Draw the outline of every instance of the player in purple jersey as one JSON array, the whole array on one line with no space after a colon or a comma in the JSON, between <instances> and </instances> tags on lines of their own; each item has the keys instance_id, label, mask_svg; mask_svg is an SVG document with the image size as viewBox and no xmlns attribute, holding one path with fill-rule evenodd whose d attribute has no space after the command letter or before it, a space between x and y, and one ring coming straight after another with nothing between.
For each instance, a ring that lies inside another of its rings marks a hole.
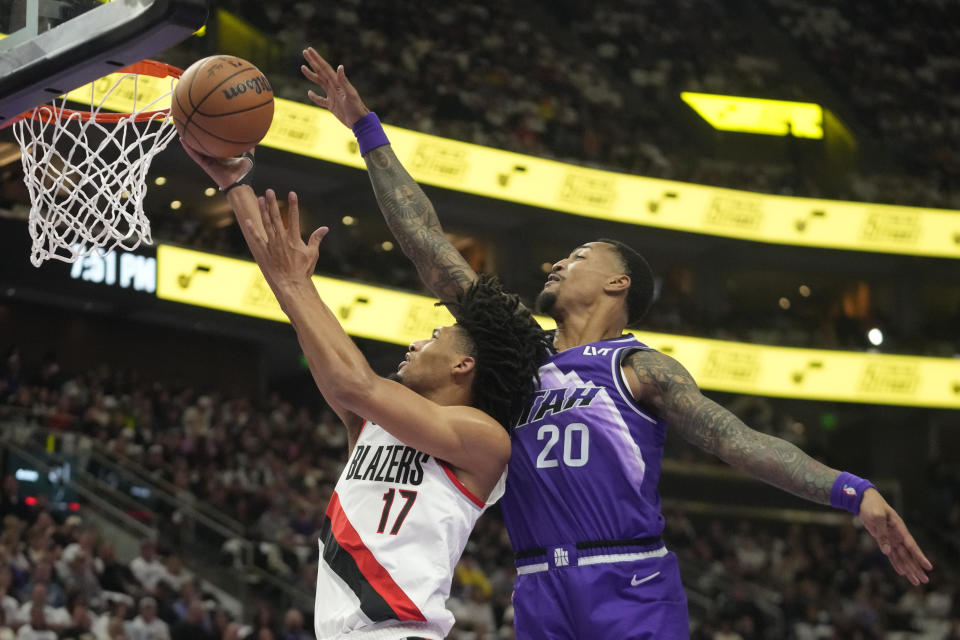
<instances>
[{"instance_id":1,"label":"player in purple jersey","mask_svg":"<svg viewBox=\"0 0 960 640\"><path fill-rule=\"evenodd\" d=\"M701 394L691 375L676 361L622 333L641 319L654 298L651 269L637 252L617 241L600 240L583 244L554 264L537 305L557 321L552 353L540 367L540 384L513 433L507 490L502 504L518 567L514 596L516 634L519 639L636 638L681 639L689 636L686 603L674 555L666 550L660 537L664 526L657 486L667 423L687 440L737 468L797 496L857 513L897 572L918 586L932 568L899 516L869 481L825 466L786 441L750 429L733 414ZM340 66L335 72L313 49L306 50L303 74L324 89L325 97L310 90L309 99L332 112L356 134L384 218L406 255L413 260L424 282L442 301L455 300L478 276L445 237L431 202L398 161L375 115L368 110Z\"/></svg>"}]
</instances>

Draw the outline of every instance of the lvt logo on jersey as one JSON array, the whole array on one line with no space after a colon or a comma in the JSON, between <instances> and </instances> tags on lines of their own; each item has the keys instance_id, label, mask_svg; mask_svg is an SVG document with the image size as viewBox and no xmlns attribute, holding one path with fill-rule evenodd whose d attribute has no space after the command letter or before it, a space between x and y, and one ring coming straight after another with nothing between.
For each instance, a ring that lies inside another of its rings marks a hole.
<instances>
[{"instance_id":1,"label":"lvt logo on jersey","mask_svg":"<svg viewBox=\"0 0 960 640\"><path fill-rule=\"evenodd\" d=\"M588 345L584 348L583 355L588 356L604 356L611 352L613 348L598 348L591 345Z\"/></svg>"},{"instance_id":2,"label":"lvt logo on jersey","mask_svg":"<svg viewBox=\"0 0 960 640\"><path fill-rule=\"evenodd\" d=\"M585 407L590 405L602 388L595 386L582 386L571 388L542 389L535 392L518 422L517 426L522 426L530 422L534 422L549 416L558 414L576 407Z\"/></svg>"},{"instance_id":3,"label":"lvt logo on jersey","mask_svg":"<svg viewBox=\"0 0 960 640\"><path fill-rule=\"evenodd\" d=\"M350 460L346 479L417 485L421 485L424 475L423 465L428 461L430 456L405 445L357 445Z\"/></svg>"}]
</instances>

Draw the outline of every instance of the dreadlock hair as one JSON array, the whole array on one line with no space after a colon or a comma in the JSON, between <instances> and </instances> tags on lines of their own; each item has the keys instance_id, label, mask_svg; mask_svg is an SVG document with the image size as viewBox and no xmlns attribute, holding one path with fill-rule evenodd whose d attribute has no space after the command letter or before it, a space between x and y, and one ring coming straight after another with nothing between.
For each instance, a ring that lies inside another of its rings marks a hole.
<instances>
[{"instance_id":1,"label":"dreadlock hair","mask_svg":"<svg viewBox=\"0 0 960 640\"><path fill-rule=\"evenodd\" d=\"M469 338L469 344L464 345L465 349L475 360L475 370L472 387L472 404L492 417L510 431L538 382L538 368L548 352L547 336L520 301L519 296L505 293L497 277L484 274L457 298L457 324Z\"/></svg>"},{"instance_id":2,"label":"dreadlock hair","mask_svg":"<svg viewBox=\"0 0 960 640\"><path fill-rule=\"evenodd\" d=\"M655 293L655 284L652 270L642 255L631 247L620 241L609 239L600 239L596 241L612 245L620 260L625 274L631 277L631 284L626 297L626 305L628 318L626 327L634 327L643 319L653 302Z\"/></svg>"}]
</instances>

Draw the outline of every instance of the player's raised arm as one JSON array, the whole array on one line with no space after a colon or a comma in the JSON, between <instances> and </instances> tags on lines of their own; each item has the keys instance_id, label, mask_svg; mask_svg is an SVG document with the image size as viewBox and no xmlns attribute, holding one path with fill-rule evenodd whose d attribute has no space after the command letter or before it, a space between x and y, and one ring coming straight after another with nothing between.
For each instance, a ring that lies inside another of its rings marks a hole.
<instances>
[{"instance_id":1,"label":"player's raised arm","mask_svg":"<svg viewBox=\"0 0 960 640\"><path fill-rule=\"evenodd\" d=\"M209 157L197 151L181 140L184 150L214 181L227 196L236 216L242 232L248 240L252 228L260 235L265 233L257 197L249 183L254 164L252 151L242 157L221 159ZM352 452L363 419L337 402L328 385L328 378L313 375L318 388L331 408L339 417L347 429L349 448ZM273 290L275 283L270 281L274 274L261 270ZM297 328L291 317L291 323Z\"/></svg>"},{"instance_id":2,"label":"player's raised arm","mask_svg":"<svg viewBox=\"0 0 960 640\"><path fill-rule=\"evenodd\" d=\"M831 468L817 461L789 442L751 429L732 413L703 395L687 370L672 358L655 351L636 351L628 357L623 370L635 398L644 404L651 407L689 442L718 457L728 464L795 495L818 503L846 509L859 517L897 571L915 585L928 582L926 574L932 567L901 519L870 482Z\"/></svg>"},{"instance_id":3,"label":"player's raised arm","mask_svg":"<svg viewBox=\"0 0 960 640\"><path fill-rule=\"evenodd\" d=\"M336 71L311 47L302 52L308 64L301 67L303 75L323 89L324 97L310 90L307 95L316 104L327 109L356 134L377 200L386 222L402 250L414 263L422 280L434 294L457 314L453 301L477 279L477 275L457 250L446 238L432 204L421 188L397 159L376 117L364 104L357 91L347 78L342 64Z\"/></svg>"}]
</instances>

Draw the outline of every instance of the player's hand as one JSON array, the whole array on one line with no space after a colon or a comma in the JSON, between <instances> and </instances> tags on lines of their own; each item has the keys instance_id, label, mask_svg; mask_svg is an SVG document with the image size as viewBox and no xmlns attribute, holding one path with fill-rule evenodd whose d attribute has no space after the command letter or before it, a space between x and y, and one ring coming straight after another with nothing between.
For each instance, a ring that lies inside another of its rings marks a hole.
<instances>
[{"instance_id":1,"label":"player's hand","mask_svg":"<svg viewBox=\"0 0 960 640\"><path fill-rule=\"evenodd\" d=\"M312 90L307 91L310 100L319 106L327 109L332 113L346 126L352 128L355 123L371 111L364 104L357 91L346 77L343 65L339 66L335 72L331 65L311 47L303 51L304 57L308 64L301 66L301 70L305 77L321 87L325 94L324 98Z\"/></svg>"},{"instance_id":2,"label":"player's hand","mask_svg":"<svg viewBox=\"0 0 960 640\"><path fill-rule=\"evenodd\" d=\"M927 572L933 568L930 562L925 556L908 530L902 519L876 489L868 489L863 495L859 516L867 530L877 542L881 550L888 558L898 574L904 576L915 586L928 582Z\"/></svg>"},{"instance_id":3,"label":"player's hand","mask_svg":"<svg viewBox=\"0 0 960 640\"><path fill-rule=\"evenodd\" d=\"M221 190L233 184L253 169L253 159L241 156L230 158L216 158L206 155L192 147L181 137L180 142L188 156L196 162L214 181ZM255 149L250 149L251 156Z\"/></svg>"},{"instance_id":4,"label":"player's hand","mask_svg":"<svg viewBox=\"0 0 960 640\"><path fill-rule=\"evenodd\" d=\"M258 201L262 225L251 219L242 219L242 230L250 248L265 277L272 287L298 286L310 281L317 262L319 244L330 229L325 226L318 228L305 244L301 236L298 201L296 193L291 191L288 195L286 221L280 211L275 192L269 188ZM279 297L280 291L275 290Z\"/></svg>"}]
</instances>

